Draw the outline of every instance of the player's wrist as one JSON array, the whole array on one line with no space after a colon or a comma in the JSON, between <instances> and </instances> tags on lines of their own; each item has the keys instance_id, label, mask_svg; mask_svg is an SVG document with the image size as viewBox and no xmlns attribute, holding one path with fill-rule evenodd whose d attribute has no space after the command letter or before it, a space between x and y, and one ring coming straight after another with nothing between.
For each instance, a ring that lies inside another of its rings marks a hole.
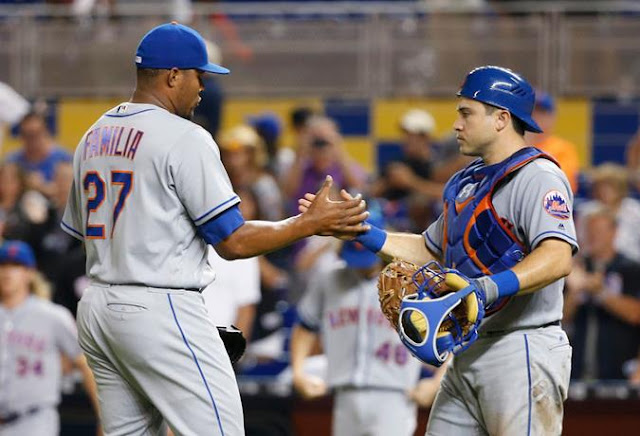
<instances>
[{"instance_id":1,"label":"player's wrist","mask_svg":"<svg viewBox=\"0 0 640 436\"><path fill-rule=\"evenodd\" d=\"M520 283L515 273L511 270L507 270L490 276L484 276L475 280L477 286L481 289L486 306L488 306L499 299L515 295L520 289Z\"/></svg>"},{"instance_id":2,"label":"player's wrist","mask_svg":"<svg viewBox=\"0 0 640 436\"><path fill-rule=\"evenodd\" d=\"M370 229L365 232L358 235L354 240L360 243L366 248L372 252L377 253L381 250L385 243L387 238L387 232L375 226L369 222L365 221L365 224L369 225Z\"/></svg>"}]
</instances>

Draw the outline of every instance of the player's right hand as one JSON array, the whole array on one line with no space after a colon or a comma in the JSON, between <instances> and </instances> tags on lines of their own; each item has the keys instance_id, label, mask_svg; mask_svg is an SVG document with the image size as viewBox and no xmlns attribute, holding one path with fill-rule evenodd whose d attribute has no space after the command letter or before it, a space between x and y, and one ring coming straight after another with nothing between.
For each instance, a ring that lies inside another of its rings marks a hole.
<instances>
[{"instance_id":1,"label":"player's right hand","mask_svg":"<svg viewBox=\"0 0 640 436\"><path fill-rule=\"evenodd\" d=\"M312 375L305 374L301 374L293 377L293 385L296 391L305 399L309 400L321 397L327 394L328 388L323 379Z\"/></svg>"},{"instance_id":2,"label":"player's right hand","mask_svg":"<svg viewBox=\"0 0 640 436\"><path fill-rule=\"evenodd\" d=\"M329 199L329 195L333 182L332 176L327 176L320 190L315 194L306 194L304 199L298 201L305 201L304 209L300 208L303 217L308 221L308 225L312 226L315 234L326 236L353 237L360 233L368 230L369 226L364 223L369 214L366 210L366 203L360 196L352 197L343 190L348 197L342 194L344 200L336 201Z\"/></svg>"}]
</instances>

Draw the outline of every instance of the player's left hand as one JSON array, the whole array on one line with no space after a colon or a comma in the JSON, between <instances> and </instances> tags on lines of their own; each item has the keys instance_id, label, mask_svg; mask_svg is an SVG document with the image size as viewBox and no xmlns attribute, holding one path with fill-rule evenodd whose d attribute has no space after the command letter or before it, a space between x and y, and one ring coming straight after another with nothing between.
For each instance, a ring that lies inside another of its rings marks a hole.
<instances>
[{"instance_id":1,"label":"player's left hand","mask_svg":"<svg viewBox=\"0 0 640 436\"><path fill-rule=\"evenodd\" d=\"M424 408L428 408L432 405L440 385L440 379L436 377L422 378L415 387L414 387L407 393L408 397L420 407Z\"/></svg>"},{"instance_id":2,"label":"player's left hand","mask_svg":"<svg viewBox=\"0 0 640 436\"><path fill-rule=\"evenodd\" d=\"M340 201L334 201L329 198L329 194L333 181L332 177L328 175L320 190L315 194L306 194L304 199L299 199L305 201L304 206L299 208L302 215L308 222L308 225L314 229L314 234L325 236L341 236L354 237L358 234L368 230L369 226L364 223L369 214L366 210L366 203L360 196L352 197L349 194L349 199L344 198Z\"/></svg>"},{"instance_id":3,"label":"player's left hand","mask_svg":"<svg viewBox=\"0 0 640 436\"><path fill-rule=\"evenodd\" d=\"M293 385L297 392L305 399L309 400L321 397L327 394L328 388L323 379L309 374L300 374L293 377Z\"/></svg>"}]
</instances>

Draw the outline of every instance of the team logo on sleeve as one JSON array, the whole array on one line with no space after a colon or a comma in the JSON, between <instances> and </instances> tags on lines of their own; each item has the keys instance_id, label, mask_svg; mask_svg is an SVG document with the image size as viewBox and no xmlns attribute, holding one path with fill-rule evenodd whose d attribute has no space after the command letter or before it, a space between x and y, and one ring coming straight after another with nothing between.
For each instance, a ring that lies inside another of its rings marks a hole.
<instances>
[{"instance_id":1,"label":"team logo on sleeve","mask_svg":"<svg viewBox=\"0 0 640 436\"><path fill-rule=\"evenodd\" d=\"M567 201L564 195L560 192L556 190L552 190L547 193L544 197L543 202L543 207L547 213L555 218L565 220L570 218L570 212Z\"/></svg>"}]
</instances>

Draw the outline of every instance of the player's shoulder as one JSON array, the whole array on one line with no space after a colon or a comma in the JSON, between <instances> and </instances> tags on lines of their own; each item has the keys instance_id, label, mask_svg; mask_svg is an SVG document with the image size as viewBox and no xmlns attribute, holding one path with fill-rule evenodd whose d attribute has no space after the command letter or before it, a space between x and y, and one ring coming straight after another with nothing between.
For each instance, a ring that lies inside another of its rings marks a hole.
<instances>
[{"instance_id":1,"label":"player's shoulder","mask_svg":"<svg viewBox=\"0 0 640 436\"><path fill-rule=\"evenodd\" d=\"M32 296L29 302L32 309L40 316L55 323L60 322L68 323L74 319L72 314L66 307L52 302L46 299Z\"/></svg>"},{"instance_id":2,"label":"player's shoulder","mask_svg":"<svg viewBox=\"0 0 640 436\"><path fill-rule=\"evenodd\" d=\"M569 185L567 177L558 165L551 160L543 157L540 157L528 163L517 172L516 177L523 186L529 183L560 182L564 184Z\"/></svg>"}]
</instances>

